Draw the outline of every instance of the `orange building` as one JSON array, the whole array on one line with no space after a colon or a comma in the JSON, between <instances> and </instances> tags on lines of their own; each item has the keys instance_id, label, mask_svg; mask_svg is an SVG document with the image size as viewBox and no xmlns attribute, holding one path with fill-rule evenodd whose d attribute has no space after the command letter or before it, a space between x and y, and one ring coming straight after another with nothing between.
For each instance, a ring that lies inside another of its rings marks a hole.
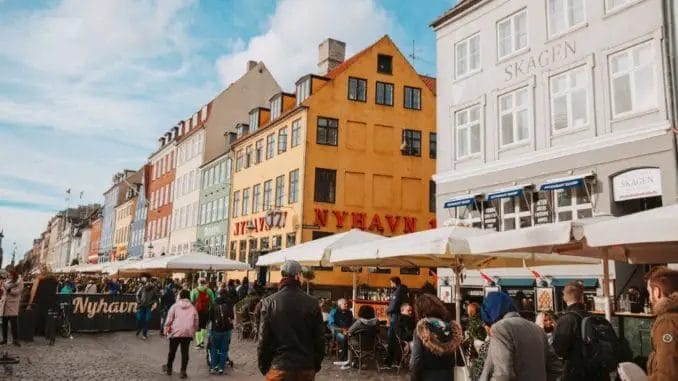
<instances>
[{"instance_id":1,"label":"orange building","mask_svg":"<svg viewBox=\"0 0 678 381\"><path fill-rule=\"evenodd\" d=\"M150 169L150 176L148 188L148 198L147 202L148 210L146 222L145 247L144 257L151 257L169 253L169 239L171 223L173 192L173 183L175 178L176 156L176 141L179 136L180 125L174 127L159 139L159 149L149 157Z\"/></svg>"},{"instance_id":2,"label":"orange building","mask_svg":"<svg viewBox=\"0 0 678 381\"><path fill-rule=\"evenodd\" d=\"M296 94L280 93L272 97L268 109L258 108L251 111L249 124L240 124L237 138L232 147L236 161L232 182L229 254L231 258L254 263L258 255L354 228L389 236L428 229L435 226L433 197L435 192L431 177L435 170L436 139L435 110L435 79L418 74L388 36L384 37L344 62L345 43L329 39L320 44L319 68L322 75L306 75L296 82ZM362 269L358 281L376 287L387 287L389 277L396 275L411 287L418 288L430 277L428 269ZM315 268L314 288L329 289L351 285L352 273L340 268ZM280 279L277 269L261 268L256 276L276 283Z\"/></svg>"}]
</instances>

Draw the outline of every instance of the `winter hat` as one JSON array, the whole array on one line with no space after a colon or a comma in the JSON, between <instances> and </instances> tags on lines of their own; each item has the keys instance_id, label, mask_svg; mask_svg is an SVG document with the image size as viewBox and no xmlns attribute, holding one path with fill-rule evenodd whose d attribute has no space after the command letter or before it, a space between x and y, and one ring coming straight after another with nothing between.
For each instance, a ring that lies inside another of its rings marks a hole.
<instances>
[{"instance_id":1,"label":"winter hat","mask_svg":"<svg viewBox=\"0 0 678 381\"><path fill-rule=\"evenodd\" d=\"M512 299L506 293L500 292L490 292L485 297L481 309L481 316L484 323L491 326L493 324L502 319L505 314L515 310Z\"/></svg>"}]
</instances>

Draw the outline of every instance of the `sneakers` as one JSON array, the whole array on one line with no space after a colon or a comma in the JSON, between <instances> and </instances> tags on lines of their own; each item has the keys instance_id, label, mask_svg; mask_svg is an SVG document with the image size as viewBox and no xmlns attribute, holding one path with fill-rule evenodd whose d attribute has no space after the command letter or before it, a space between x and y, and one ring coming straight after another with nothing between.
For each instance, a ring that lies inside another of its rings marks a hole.
<instances>
[{"instance_id":1,"label":"sneakers","mask_svg":"<svg viewBox=\"0 0 678 381\"><path fill-rule=\"evenodd\" d=\"M218 369L217 373L219 374L217 375L222 375L224 374L224 370L222 369Z\"/></svg>"},{"instance_id":2,"label":"sneakers","mask_svg":"<svg viewBox=\"0 0 678 381\"><path fill-rule=\"evenodd\" d=\"M340 369L343 370L347 370L352 368L352 367L347 361L347 363L341 366Z\"/></svg>"},{"instance_id":3,"label":"sneakers","mask_svg":"<svg viewBox=\"0 0 678 381\"><path fill-rule=\"evenodd\" d=\"M217 374L218 370L217 368L213 368L209 369L210 376L211 375L213 375Z\"/></svg>"},{"instance_id":4,"label":"sneakers","mask_svg":"<svg viewBox=\"0 0 678 381\"><path fill-rule=\"evenodd\" d=\"M168 375L172 375L172 369L170 368L165 364L163 364L162 367L162 371Z\"/></svg>"},{"instance_id":5,"label":"sneakers","mask_svg":"<svg viewBox=\"0 0 678 381\"><path fill-rule=\"evenodd\" d=\"M229 360L226 361L226 365L230 367L231 368L235 367L234 366L234 365L233 361L229 359Z\"/></svg>"},{"instance_id":6,"label":"sneakers","mask_svg":"<svg viewBox=\"0 0 678 381\"><path fill-rule=\"evenodd\" d=\"M338 366L342 366L342 367L349 364L349 361L337 361L333 362L333 364Z\"/></svg>"},{"instance_id":7,"label":"sneakers","mask_svg":"<svg viewBox=\"0 0 678 381\"><path fill-rule=\"evenodd\" d=\"M148 336L142 335L141 339L143 340L147 340L148 338Z\"/></svg>"}]
</instances>

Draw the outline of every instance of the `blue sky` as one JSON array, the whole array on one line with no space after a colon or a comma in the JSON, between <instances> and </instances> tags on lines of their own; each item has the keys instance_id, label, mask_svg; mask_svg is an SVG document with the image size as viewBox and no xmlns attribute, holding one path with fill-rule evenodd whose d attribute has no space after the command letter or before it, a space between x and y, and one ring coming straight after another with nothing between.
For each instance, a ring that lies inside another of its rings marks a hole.
<instances>
[{"instance_id":1,"label":"blue sky","mask_svg":"<svg viewBox=\"0 0 678 381\"><path fill-rule=\"evenodd\" d=\"M355 53L385 34L389 34L405 54L411 53L413 39L419 58L413 63L420 73L435 75L435 37L428 24L453 4L454 0L162 0L153 1L111 0L72 0L42 1L0 0L0 228L5 230L5 253L11 252L14 241L20 254L25 252L53 214L66 206L64 190L72 188L72 206L83 191L83 202L102 202L102 193L110 184L112 174L124 168L137 169L145 162L160 135L180 120L188 117L243 73L248 59L264 61L285 91L293 89L293 83L300 75L316 71L317 44L329 36L347 42L347 56Z\"/></svg>"}]
</instances>

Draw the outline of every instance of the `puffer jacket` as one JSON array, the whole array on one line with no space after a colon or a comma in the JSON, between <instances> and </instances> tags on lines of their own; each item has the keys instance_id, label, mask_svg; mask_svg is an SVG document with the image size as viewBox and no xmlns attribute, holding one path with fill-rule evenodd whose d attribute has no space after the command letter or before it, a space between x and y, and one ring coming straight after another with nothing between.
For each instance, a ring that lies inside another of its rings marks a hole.
<instances>
[{"instance_id":1,"label":"puffer jacket","mask_svg":"<svg viewBox=\"0 0 678 381\"><path fill-rule=\"evenodd\" d=\"M198 314L195 308L188 299L180 299L169 309L165 324L165 332L169 338L193 337L199 326L199 321Z\"/></svg>"},{"instance_id":2,"label":"puffer jacket","mask_svg":"<svg viewBox=\"0 0 678 381\"><path fill-rule=\"evenodd\" d=\"M2 286L2 297L0 300L0 316L13 317L18 316L20 300L23 290L23 282L20 277L16 282L13 282L9 279L5 280Z\"/></svg>"},{"instance_id":3,"label":"puffer jacket","mask_svg":"<svg viewBox=\"0 0 678 381\"><path fill-rule=\"evenodd\" d=\"M653 308L657 316L652 328L652 333L651 337L653 350L647 362L648 377L648 381L662 381L674 380L678 379L678 363L676 359L678 355L678 293L674 293L669 296L660 300Z\"/></svg>"},{"instance_id":4,"label":"puffer jacket","mask_svg":"<svg viewBox=\"0 0 678 381\"><path fill-rule=\"evenodd\" d=\"M266 374L270 369L283 370L312 370L319 371L324 355L324 326L320 309L317 300L304 292L296 281L283 278L280 291L262 300L261 305L260 327L257 351L258 355L258 366L262 374Z\"/></svg>"},{"instance_id":5,"label":"puffer jacket","mask_svg":"<svg viewBox=\"0 0 678 381\"><path fill-rule=\"evenodd\" d=\"M456 354L463 339L461 327L455 322L449 323L437 318L423 318L417 324L415 330L414 340L410 362L410 381L446 381L453 380Z\"/></svg>"},{"instance_id":6,"label":"puffer jacket","mask_svg":"<svg viewBox=\"0 0 678 381\"><path fill-rule=\"evenodd\" d=\"M139 289L136 295L136 297L138 308L144 307L146 308L151 307L159 301L159 296L157 290L154 285L149 283Z\"/></svg>"}]
</instances>

